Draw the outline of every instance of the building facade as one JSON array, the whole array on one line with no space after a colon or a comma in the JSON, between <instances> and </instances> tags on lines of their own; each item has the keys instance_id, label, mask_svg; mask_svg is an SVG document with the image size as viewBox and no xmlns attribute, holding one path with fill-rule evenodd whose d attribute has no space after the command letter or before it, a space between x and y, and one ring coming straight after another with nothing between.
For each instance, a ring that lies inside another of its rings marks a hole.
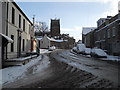
<instances>
[{"instance_id":1,"label":"building facade","mask_svg":"<svg viewBox=\"0 0 120 90\"><path fill-rule=\"evenodd\" d=\"M2 17L2 29L0 31L2 30L2 32L0 33L4 34L9 37L15 42L11 43L8 43L8 44L5 48L3 52L4 52L4 56L3 60L8 60L6 59L20 57L27 52L31 50L31 44L34 33L33 35L33 25L32 23L19 7L15 2L11 2L7 1L5 2L0 2L0 7L2 7L0 11L0 20L1 18ZM2 13L2 16L1 15Z\"/></svg>"},{"instance_id":2,"label":"building facade","mask_svg":"<svg viewBox=\"0 0 120 90\"><path fill-rule=\"evenodd\" d=\"M10 37L6 36L6 34L7 22L6 21L7 15L5 11L7 7L6 6L7 3L2 3L4 2L0 1L0 68L2 68L4 64L4 60L5 52L7 49L6 48L8 44L9 43L13 43L13 41Z\"/></svg>"},{"instance_id":3,"label":"building facade","mask_svg":"<svg viewBox=\"0 0 120 90\"><path fill-rule=\"evenodd\" d=\"M69 36L69 34L62 34L61 37L62 39L67 41L65 47L67 49L72 49L75 45L75 39L74 38Z\"/></svg>"},{"instance_id":4,"label":"building facade","mask_svg":"<svg viewBox=\"0 0 120 90\"><path fill-rule=\"evenodd\" d=\"M113 17L111 17L111 18L106 20L104 23L99 26L98 27L96 31L95 32L95 46L100 48L108 52L108 54L116 55L120 55L120 13L119 13Z\"/></svg>"},{"instance_id":5,"label":"building facade","mask_svg":"<svg viewBox=\"0 0 120 90\"><path fill-rule=\"evenodd\" d=\"M84 36L85 38L85 43L83 44L85 44L87 48L91 48L95 47L95 46L94 33L96 29L88 33Z\"/></svg>"},{"instance_id":6,"label":"building facade","mask_svg":"<svg viewBox=\"0 0 120 90\"><path fill-rule=\"evenodd\" d=\"M44 37L37 37L37 40L39 44L38 43L39 48L43 49L47 49L52 46L54 46L59 49L65 49L65 45L67 45L67 44L66 40L57 40L53 38L49 38L46 34Z\"/></svg>"},{"instance_id":7,"label":"building facade","mask_svg":"<svg viewBox=\"0 0 120 90\"><path fill-rule=\"evenodd\" d=\"M8 3L8 31L5 33L8 33L8 36L11 37L12 40L13 38L14 42L13 44L9 44L8 47L7 51L8 57L6 58L10 58L19 57L23 54L21 53L24 53L31 49L31 36L32 24L31 22L27 17L18 6L15 2L12 2Z\"/></svg>"},{"instance_id":8,"label":"building facade","mask_svg":"<svg viewBox=\"0 0 120 90\"><path fill-rule=\"evenodd\" d=\"M60 36L60 19L51 19L51 25L50 29L51 35L52 37L56 36Z\"/></svg>"},{"instance_id":9,"label":"building facade","mask_svg":"<svg viewBox=\"0 0 120 90\"><path fill-rule=\"evenodd\" d=\"M2 36L0 34L0 70L2 67ZM0 14L0 33L2 33L2 18L3 20L2 16L3 17L2 14L3 13L1 13ZM0 12L1 12L2 12L2 2L0 2Z\"/></svg>"},{"instance_id":10,"label":"building facade","mask_svg":"<svg viewBox=\"0 0 120 90\"><path fill-rule=\"evenodd\" d=\"M82 32L82 44L83 42L86 46L86 47L90 48L94 47L94 38L93 40L94 34L94 29L95 31L96 27L83 27Z\"/></svg>"}]
</instances>

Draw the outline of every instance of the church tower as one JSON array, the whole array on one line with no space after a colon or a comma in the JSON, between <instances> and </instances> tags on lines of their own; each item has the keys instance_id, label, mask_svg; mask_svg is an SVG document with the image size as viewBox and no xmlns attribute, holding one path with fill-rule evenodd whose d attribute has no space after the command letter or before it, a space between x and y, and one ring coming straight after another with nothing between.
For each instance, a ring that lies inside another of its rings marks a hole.
<instances>
[{"instance_id":1,"label":"church tower","mask_svg":"<svg viewBox=\"0 0 120 90\"><path fill-rule=\"evenodd\" d=\"M60 34L60 19L51 19L51 28L50 26L51 35L52 37L57 36L61 35Z\"/></svg>"}]
</instances>

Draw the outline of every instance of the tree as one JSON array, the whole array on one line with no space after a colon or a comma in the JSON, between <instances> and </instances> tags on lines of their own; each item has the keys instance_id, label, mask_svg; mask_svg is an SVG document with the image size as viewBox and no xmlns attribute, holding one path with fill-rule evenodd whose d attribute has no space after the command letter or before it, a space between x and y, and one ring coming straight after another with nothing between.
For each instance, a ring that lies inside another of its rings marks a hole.
<instances>
[{"instance_id":1,"label":"tree","mask_svg":"<svg viewBox=\"0 0 120 90\"><path fill-rule=\"evenodd\" d=\"M47 26L46 22L36 22L35 25L35 32L44 32L42 33L46 32L49 32L48 25Z\"/></svg>"}]
</instances>

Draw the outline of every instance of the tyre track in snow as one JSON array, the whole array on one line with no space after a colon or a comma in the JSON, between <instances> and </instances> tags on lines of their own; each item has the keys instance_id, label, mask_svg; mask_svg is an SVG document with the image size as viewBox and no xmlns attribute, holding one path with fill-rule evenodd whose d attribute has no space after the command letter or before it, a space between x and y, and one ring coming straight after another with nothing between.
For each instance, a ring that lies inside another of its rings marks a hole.
<instances>
[{"instance_id":1,"label":"tyre track in snow","mask_svg":"<svg viewBox=\"0 0 120 90\"><path fill-rule=\"evenodd\" d=\"M61 51L57 50L59 51L53 51L49 56L48 54L48 59L50 56L50 63L48 67L47 67L43 70L38 73L32 74L30 73L32 72L27 72L28 77L22 79L12 83L9 85L5 87L9 88L13 88L11 87L18 88L111 88L115 87L113 83L109 80L105 79L86 71L87 70L81 69L71 64L72 63L76 63L78 60L75 61L75 58L68 57L71 55L63 55L62 50ZM85 65L84 65L84 67L90 67ZM32 70L34 68L32 68L28 70ZM59 55L62 53L63 56ZM81 65L80 63L77 64ZM37 66L39 64L38 62ZM45 57L47 57L46 55ZM82 61L81 63L83 63Z\"/></svg>"},{"instance_id":2,"label":"tyre track in snow","mask_svg":"<svg viewBox=\"0 0 120 90\"><path fill-rule=\"evenodd\" d=\"M114 87L112 88L118 87L118 81L117 81L113 80L115 78L114 77L117 79L119 78L117 77L114 76L111 82L111 77L110 79L103 75L102 76L97 74L96 76L96 72L91 74L93 75L93 76L89 78L85 79L87 77L81 76L81 77L85 78L81 81L80 79L80 83L78 80L77 83L73 84L76 85L78 88L78 86L81 87L85 87L90 88L88 87L92 88L90 87L97 88L95 87L101 88L105 88L109 87L107 88ZM103 69L102 73L103 71L104 73L104 68L102 67L105 67L103 63L102 61L102 63L97 61L93 61L98 63L98 65L94 64L93 65L91 64L90 66L90 63L86 63L86 60L83 59L83 60L76 59L76 56L78 59L78 57L76 54L75 57L73 53L72 52L71 54L73 54L74 57L71 57L70 53L70 51L69 54L64 54L67 53L69 52L68 51L58 51L56 55L54 55L55 53L52 55L50 55L57 59L63 58L61 59L63 59L62 62L64 62L64 60L68 60L67 64L68 62L68 64L74 66L72 67L76 67L76 65L69 64L72 63L76 63L82 65L78 68L80 69L81 68L83 70L88 72L89 70L88 67L89 68L95 69L94 71L96 70L98 72L102 70ZM92 78L95 78L91 81L92 80L88 80ZM92 83L90 82L95 81ZM86 68L87 66L87 70L88 69L87 71ZM90 75L86 76L89 77L89 76ZM60 61L62 60L57 60ZM89 72L90 73L92 71ZM110 76L112 77L112 75ZM84 85L83 83L84 81ZM66 61L65 62L66 64ZM114 71L113 72L114 74ZM89 83L91 84L88 84Z\"/></svg>"}]
</instances>

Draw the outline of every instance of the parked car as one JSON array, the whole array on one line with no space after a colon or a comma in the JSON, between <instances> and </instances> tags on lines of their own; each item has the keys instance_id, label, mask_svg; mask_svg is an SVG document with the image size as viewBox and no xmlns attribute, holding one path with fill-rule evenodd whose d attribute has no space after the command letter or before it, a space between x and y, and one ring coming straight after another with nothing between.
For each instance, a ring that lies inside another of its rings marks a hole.
<instances>
[{"instance_id":1,"label":"parked car","mask_svg":"<svg viewBox=\"0 0 120 90\"><path fill-rule=\"evenodd\" d=\"M85 48L86 48L84 44L77 44L77 53L82 54L85 52Z\"/></svg>"},{"instance_id":2,"label":"parked car","mask_svg":"<svg viewBox=\"0 0 120 90\"><path fill-rule=\"evenodd\" d=\"M86 55L90 55L92 50L90 49L92 48L85 48L85 50L84 54Z\"/></svg>"},{"instance_id":3,"label":"parked car","mask_svg":"<svg viewBox=\"0 0 120 90\"><path fill-rule=\"evenodd\" d=\"M104 50L97 48L93 48L91 52L91 56L93 57L100 58L107 58L107 54L108 53L104 52Z\"/></svg>"},{"instance_id":4,"label":"parked car","mask_svg":"<svg viewBox=\"0 0 120 90\"><path fill-rule=\"evenodd\" d=\"M50 46L48 50L51 51L55 50L57 48L55 46L51 46L51 48Z\"/></svg>"},{"instance_id":5,"label":"parked car","mask_svg":"<svg viewBox=\"0 0 120 90\"><path fill-rule=\"evenodd\" d=\"M77 47L73 47L72 50L77 53Z\"/></svg>"}]
</instances>

